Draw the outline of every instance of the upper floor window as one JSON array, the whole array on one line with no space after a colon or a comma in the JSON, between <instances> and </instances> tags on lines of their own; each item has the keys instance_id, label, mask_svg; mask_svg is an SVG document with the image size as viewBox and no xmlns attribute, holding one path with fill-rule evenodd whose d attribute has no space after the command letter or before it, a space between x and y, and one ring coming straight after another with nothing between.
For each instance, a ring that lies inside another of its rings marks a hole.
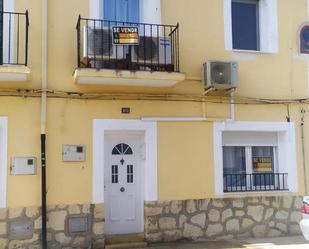
<instances>
[{"instance_id":1,"label":"upper floor window","mask_svg":"<svg viewBox=\"0 0 309 249\"><path fill-rule=\"evenodd\" d=\"M139 22L140 20L140 5L139 0L104 0L103 8L104 18L106 20L116 21L123 22Z\"/></svg>"},{"instance_id":2,"label":"upper floor window","mask_svg":"<svg viewBox=\"0 0 309 249\"><path fill-rule=\"evenodd\" d=\"M277 8L278 0L224 0L224 15L225 37L225 48L228 50L235 50L250 51L266 53L276 53L278 50L278 27Z\"/></svg>"},{"instance_id":3,"label":"upper floor window","mask_svg":"<svg viewBox=\"0 0 309 249\"><path fill-rule=\"evenodd\" d=\"M300 32L300 52L303 53L307 53L308 55L309 51L309 25L305 25L305 27L304 25Z\"/></svg>"},{"instance_id":4,"label":"upper floor window","mask_svg":"<svg viewBox=\"0 0 309 249\"><path fill-rule=\"evenodd\" d=\"M233 45L233 49L255 50L259 50L260 46L259 41L260 34L259 27L259 0L232 0L232 31Z\"/></svg>"}]
</instances>

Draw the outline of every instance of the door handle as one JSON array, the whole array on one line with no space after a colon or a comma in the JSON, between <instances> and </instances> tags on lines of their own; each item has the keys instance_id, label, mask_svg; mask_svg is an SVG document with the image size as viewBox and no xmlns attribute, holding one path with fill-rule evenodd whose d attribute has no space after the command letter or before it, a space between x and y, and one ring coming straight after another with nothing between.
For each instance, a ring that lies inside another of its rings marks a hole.
<instances>
[{"instance_id":1,"label":"door handle","mask_svg":"<svg viewBox=\"0 0 309 249\"><path fill-rule=\"evenodd\" d=\"M125 192L125 188L123 187L121 187L120 190L121 192Z\"/></svg>"}]
</instances>

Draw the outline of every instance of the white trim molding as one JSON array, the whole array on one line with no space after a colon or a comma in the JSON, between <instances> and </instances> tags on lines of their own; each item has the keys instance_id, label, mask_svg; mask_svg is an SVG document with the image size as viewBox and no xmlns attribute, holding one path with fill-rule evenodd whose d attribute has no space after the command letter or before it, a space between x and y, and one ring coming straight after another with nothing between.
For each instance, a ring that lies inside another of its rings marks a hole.
<instances>
[{"instance_id":1,"label":"white trim molding","mask_svg":"<svg viewBox=\"0 0 309 249\"><path fill-rule=\"evenodd\" d=\"M8 136L8 118L6 117L0 117L0 208L6 208L7 187L7 156Z\"/></svg>"},{"instance_id":2,"label":"white trim molding","mask_svg":"<svg viewBox=\"0 0 309 249\"><path fill-rule=\"evenodd\" d=\"M298 192L297 160L296 153L295 128L293 123L273 122L214 122L214 151L215 183L215 194L218 196L228 195L223 192L223 133L232 132L245 132L246 134L251 133L255 135L268 133L277 134L278 158L279 169L284 173L288 173L288 180L287 180L289 191L287 192L296 193ZM248 194L240 191L237 195Z\"/></svg>"},{"instance_id":3,"label":"white trim molding","mask_svg":"<svg viewBox=\"0 0 309 249\"><path fill-rule=\"evenodd\" d=\"M95 119L93 122L93 193L93 203L104 203L104 164L105 160L104 156L104 137L108 132L127 131L143 132L144 134L145 151L144 190L144 201L157 201L158 197L157 189L157 122L145 122L138 120L109 119Z\"/></svg>"},{"instance_id":4,"label":"white trim molding","mask_svg":"<svg viewBox=\"0 0 309 249\"><path fill-rule=\"evenodd\" d=\"M277 0L260 0L259 3L260 16L259 17L259 22L260 31L259 29L260 43L260 51L244 50L233 50L232 33L232 0L224 0L224 19L225 45L225 49L236 52L261 53L278 53L278 27Z\"/></svg>"}]
</instances>

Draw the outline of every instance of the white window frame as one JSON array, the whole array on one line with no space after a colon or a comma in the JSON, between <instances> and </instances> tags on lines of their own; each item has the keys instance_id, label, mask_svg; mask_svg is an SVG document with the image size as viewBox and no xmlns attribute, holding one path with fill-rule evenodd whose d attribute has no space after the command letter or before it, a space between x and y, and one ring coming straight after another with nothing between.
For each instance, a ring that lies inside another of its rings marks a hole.
<instances>
[{"instance_id":1,"label":"white window frame","mask_svg":"<svg viewBox=\"0 0 309 249\"><path fill-rule=\"evenodd\" d=\"M8 136L8 118L6 117L0 117L0 208L6 208L7 188L7 156Z\"/></svg>"},{"instance_id":2,"label":"white window frame","mask_svg":"<svg viewBox=\"0 0 309 249\"><path fill-rule=\"evenodd\" d=\"M268 53L278 53L278 27L277 0L259 0L259 50L250 50L234 49L233 46L232 21L232 0L224 0L224 19L225 41L225 49L231 51L239 52Z\"/></svg>"},{"instance_id":3,"label":"white window frame","mask_svg":"<svg viewBox=\"0 0 309 249\"><path fill-rule=\"evenodd\" d=\"M140 0L140 22L142 23L146 23L161 24L161 0L148 0L145 2L146 0ZM105 0L89 0L89 16L90 18L99 19L104 19L103 14L103 1Z\"/></svg>"},{"instance_id":4,"label":"white window frame","mask_svg":"<svg viewBox=\"0 0 309 249\"><path fill-rule=\"evenodd\" d=\"M214 164L215 168L214 172L215 182L215 195L220 196L231 195L223 192L223 132L229 131L232 132L268 132L277 133L278 138L277 153L277 164L281 171L288 174L288 179L287 181L290 193L298 193L298 181L297 170L296 148L294 123L270 122L214 122ZM237 195L243 195L240 191ZM270 191L275 193L277 191Z\"/></svg>"}]
</instances>

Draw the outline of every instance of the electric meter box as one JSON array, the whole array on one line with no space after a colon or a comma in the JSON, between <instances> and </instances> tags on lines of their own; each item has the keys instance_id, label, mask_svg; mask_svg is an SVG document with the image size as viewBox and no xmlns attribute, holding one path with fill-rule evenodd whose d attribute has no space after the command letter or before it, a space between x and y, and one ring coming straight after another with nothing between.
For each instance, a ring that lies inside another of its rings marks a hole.
<instances>
[{"instance_id":1,"label":"electric meter box","mask_svg":"<svg viewBox=\"0 0 309 249\"><path fill-rule=\"evenodd\" d=\"M86 146L84 145L63 145L62 152L62 157L64 162L81 162L86 160Z\"/></svg>"},{"instance_id":2,"label":"electric meter box","mask_svg":"<svg viewBox=\"0 0 309 249\"><path fill-rule=\"evenodd\" d=\"M10 166L11 175L36 175L37 167L37 159L34 157L13 157L11 160L11 168Z\"/></svg>"}]
</instances>

